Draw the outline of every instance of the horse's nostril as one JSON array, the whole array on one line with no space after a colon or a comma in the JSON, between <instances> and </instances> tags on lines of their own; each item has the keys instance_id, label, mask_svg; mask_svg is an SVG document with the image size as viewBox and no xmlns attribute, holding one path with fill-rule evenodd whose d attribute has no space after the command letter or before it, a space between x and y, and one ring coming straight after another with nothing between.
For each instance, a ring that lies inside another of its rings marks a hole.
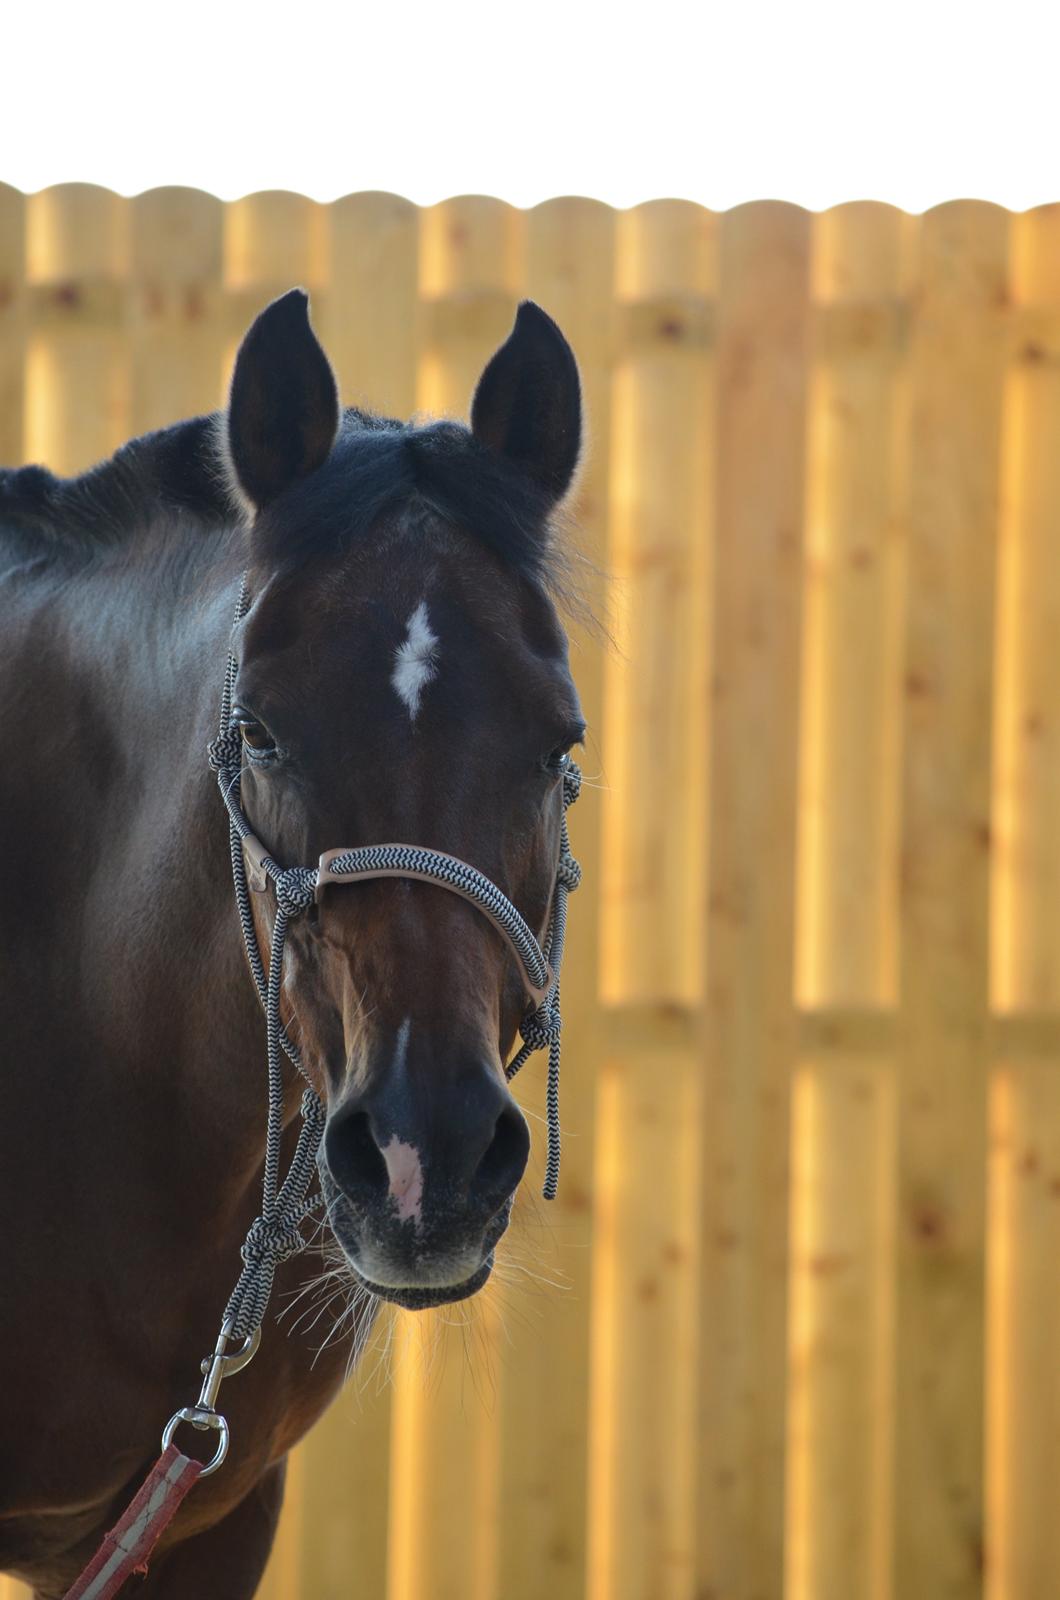
<instances>
[{"instance_id":1,"label":"horse's nostril","mask_svg":"<svg viewBox=\"0 0 1060 1600\"><path fill-rule=\"evenodd\" d=\"M492 1140L477 1168L472 1183L472 1189L479 1194L499 1200L505 1198L513 1192L524 1172L529 1153L529 1130L521 1113L512 1106L501 1111L497 1119Z\"/></svg>"},{"instance_id":2,"label":"horse's nostril","mask_svg":"<svg viewBox=\"0 0 1060 1600\"><path fill-rule=\"evenodd\" d=\"M328 1159L335 1178L347 1188L386 1191L389 1181L387 1166L372 1131L368 1113L359 1110L346 1118L342 1125L340 1138L329 1142Z\"/></svg>"}]
</instances>

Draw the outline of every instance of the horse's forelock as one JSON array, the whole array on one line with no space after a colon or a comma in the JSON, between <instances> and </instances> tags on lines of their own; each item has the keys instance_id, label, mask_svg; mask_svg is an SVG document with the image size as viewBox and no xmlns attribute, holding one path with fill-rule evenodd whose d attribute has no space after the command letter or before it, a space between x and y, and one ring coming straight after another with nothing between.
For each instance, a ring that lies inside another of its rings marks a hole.
<instances>
[{"instance_id":1,"label":"horse's forelock","mask_svg":"<svg viewBox=\"0 0 1060 1600\"><path fill-rule=\"evenodd\" d=\"M517 575L538 579L551 589L561 589L566 560L559 518L538 486L480 445L465 426L450 421L406 425L352 411L325 466L290 487L250 521L248 536L253 564L265 572L291 571L314 558L336 556L371 545L388 526L406 529L417 523L443 525L485 547Z\"/></svg>"}]
</instances>

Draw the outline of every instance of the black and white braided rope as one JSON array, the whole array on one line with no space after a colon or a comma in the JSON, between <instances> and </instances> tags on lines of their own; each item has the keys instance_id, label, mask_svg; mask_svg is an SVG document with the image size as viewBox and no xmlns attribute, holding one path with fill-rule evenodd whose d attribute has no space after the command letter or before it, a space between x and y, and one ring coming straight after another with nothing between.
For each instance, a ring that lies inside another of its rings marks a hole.
<instances>
[{"instance_id":1,"label":"black and white braided rope","mask_svg":"<svg viewBox=\"0 0 1060 1600\"><path fill-rule=\"evenodd\" d=\"M275 863L269 863L277 890L277 912L273 928L268 974L262 961L250 902L242 840L251 833L240 806L242 739L238 725L232 722L232 697L237 671L236 655L230 652L226 663L219 733L207 752L229 815L230 854L237 909L250 971L266 1018L268 1078L268 1112L262 1211L249 1230L241 1252L245 1265L228 1301L223 1324L233 1338L246 1338L260 1326L268 1306L277 1265L307 1247L299 1225L323 1201L320 1194L309 1195L325 1121L324 1107L308 1080L302 1101L302 1123L291 1165L281 1186L279 1178L284 1116L284 1089L280 1058L281 1049L305 1077L301 1056L280 1020L279 1001L288 921L312 898L312 887L305 896L303 869L285 875ZM236 607L235 624L245 615L248 601L244 579Z\"/></svg>"},{"instance_id":2,"label":"black and white braided rope","mask_svg":"<svg viewBox=\"0 0 1060 1600\"><path fill-rule=\"evenodd\" d=\"M509 1081L518 1073L532 1053L547 1048L549 1053L546 1093L547 1152L543 1196L551 1201L557 1193L561 1155L561 1131L559 1109L559 1088L562 1020L560 1002L560 976L565 944L568 894L580 884L581 870L571 852L565 813L561 831L560 856L544 953L554 975L552 987L540 1005L523 1019L519 1030L525 1043L505 1069ZM564 775L564 813L577 798L581 783L580 769L572 762Z\"/></svg>"}]
</instances>

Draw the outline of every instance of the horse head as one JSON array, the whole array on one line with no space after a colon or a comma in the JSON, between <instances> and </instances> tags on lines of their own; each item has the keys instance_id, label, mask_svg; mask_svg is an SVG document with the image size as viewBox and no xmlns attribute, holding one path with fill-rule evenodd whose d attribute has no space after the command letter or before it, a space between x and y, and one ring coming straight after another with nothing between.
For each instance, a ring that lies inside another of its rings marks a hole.
<instances>
[{"instance_id":1,"label":"horse head","mask_svg":"<svg viewBox=\"0 0 1060 1600\"><path fill-rule=\"evenodd\" d=\"M581 436L580 388L574 357L555 323L529 302L479 379L468 428L452 422L405 424L341 409L333 371L309 324L306 296L294 290L266 309L249 330L237 358L222 440L231 488L246 508L248 607L234 634L233 715L243 737L242 806L248 822L277 862L313 863L328 849L400 841L460 858L493 881L542 940L555 891L566 764L585 731L554 596L561 561L553 520L576 471ZM328 1115L318 1164L331 1227L358 1282L382 1297L413 1308L461 1299L485 1283L529 1155L528 1127L507 1086L504 1068L528 1005L524 972L496 928L468 902L430 881L399 877L328 886L289 928L283 990L283 1016ZM276 911L270 895L252 895L259 940L267 948Z\"/></svg>"}]
</instances>

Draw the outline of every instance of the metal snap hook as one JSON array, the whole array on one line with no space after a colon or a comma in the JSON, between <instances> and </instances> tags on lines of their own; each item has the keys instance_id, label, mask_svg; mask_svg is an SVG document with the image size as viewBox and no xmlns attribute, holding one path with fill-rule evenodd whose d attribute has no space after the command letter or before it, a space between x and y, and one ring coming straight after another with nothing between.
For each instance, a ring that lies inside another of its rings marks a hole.
<instances>
[{"instance_id":1,"label":"metal snap hook","mask_svg":"<svg viewBox=\"0 0 1060 1600\"><path fill-rule=\"evenodd\" d=\"M243 1369L250 1361L258 1350L261 1340L260 1324L243 1342L241 1348L229 1354L225 1349L232 1336L226 1323L219 1336L214 1352L203 1360L200 1367L204 1380L198 1400L198 1408L212 1413L219 1388L224 1379Z\"/></svg>"},{"instance_id":2,"label":"metal snap hook","mask_svg":"<svg viewBox=\"0 0 1060 1600\"><path fill-rule=\"evenodd\" d=\"M213 1408L222 1381L247 1365L256 1353L261 1341L260 1325L242 1341L241 1347L230 1354L225 1350L233 1335L227 1322L219 1335L214 1352L202 1360L200 1369L205 1376L197 1404L180 1409L171 1417L164 1430L162 1438L162 1451L168 1447L178 1426L185 1421L201 1431L216 1429L220 1435L214 1456L202 1470L200 1477L208 1476L222 1465L229 1449L230 1431L226 1418Z\"/></svg>"}]
</instances>

